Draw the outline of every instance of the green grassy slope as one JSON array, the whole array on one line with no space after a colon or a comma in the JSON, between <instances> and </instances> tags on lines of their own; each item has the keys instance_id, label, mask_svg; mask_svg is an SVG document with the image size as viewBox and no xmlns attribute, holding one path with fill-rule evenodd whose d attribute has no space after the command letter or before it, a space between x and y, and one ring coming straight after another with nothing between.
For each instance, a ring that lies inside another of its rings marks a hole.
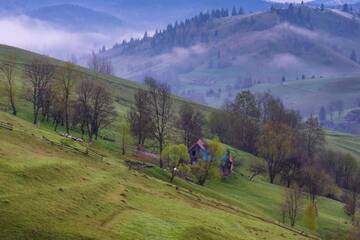
<instances>
[{"instance_id":1,"label":"green grassy slope","mask_svg":"<svg viewBox=\"0 0 360 240\"><path fill-rule=\"evenodd\" d=\"M360 136L353 135L336 132L330 131L328 131L326 135L327 143L329 148L336 151L340 151L354 155L360 162Z\"/></svg>"},{"instance_id":2,"label":"green grassy slope","mask_svg":"<svg viewBox=\"0 0 360 240\"><path fill-rule=\"evenodd\" d=\"M179 191L167 183L166 173L158 169L151 170L148 174L130 171L121 163L132 156L121 156L118 151L118 144L100 141L96 142L93 147L107 157L104 162L88 159L81 155L62 151L41 140L42 135L59 143L62 138L52 131L50 126L43 124L39 130L28 123L31 119L31 107L28 102L19 99L19 116L25 121L0 112L0 121L15 123L16 129L13 133L0 128L0 181L2 185L0 189L0 239L159 239L188 239L194 237L200 239L304 239L304 236L278 225L280 218L279 207L283 192L283 188L259 180L253 183L246 180L246 168L254 156L234 149L236 158L243 161L236 175L224 181L217 180L210 183L208 187L202 187L177 180L177 184L182 186ZM335 201L321 198L319 202L319 233L327 239L342 239L350 227L348 218L344 215L342 205ZM117 78L99 75L97 77L113 85L114 94L122 98L115 106L120 114L125 113L132 101L132 94L140 85ZM13 48L2 46L0 50L0 58L8 51L14 51L18 60L26 62L33 58L33 53ZM207 113L214 110L201 105L193 104ZM183 100L175 97L175 110ZM115 133L117 124L104 131ZM23 83L22 75L18 73L19 83ZM298 228L304 230L301 219Z\"/></svg>"},{"instance_id":3,"label":"green grassy slope","mask_svg":"<svg viewBox=\"0 0 360 240\"><path fill-rule=\"evenodd\" d=\"M258 177L255 181L251 182L247 179L249 175L247 169L250 163L256 157L252 155L235 149L231 149L232 154L240 165L236 168L235 173L230 177L226 179L210 181L206 188L199 187L184 182L180 180L175 181L179 185L197 191L221 200L248 213L278 222L282 221L280 209L284 194L284 188L280 186L268 183L264 177ZM350 220L343 210L344 205L337 201L322 197L318 197L318 209L319 213L317 222L318 226L318 233L322 239L346 239L351 226ZM302 231L307 231L303 221L303 211L308 202L308 196L304 193L302 201L301 208L296 228ZM155 169L148 171L151 175L166 181L170 178L166 173Z\"/></svg>"},{"instance_id":4,"label":"green grassy slope","mask_svg":"<svg viewBox=\"0 0 360 240\"><path fill-rule=\"evenodd\" d=\"M255 92L269 92L274 95L281 98L288 107L294 109L299 110L303 113L308 115L313 114L318 114L319 110L322 106L327 107L332 102L340 100L344 101L345 107L348 108L352 108L357 98L359 97L360 87L360 77L346 77L342 78L324 78L303 80L291 81L280 84L265 84L257 85L250 89Z\"/></svg>"},{"instance_id":5,"label":"green grassy slope","mask_svg":"<svg viewBox=\"0 0 360 240\"><path fill-rule=\"evenodd\" d=\"M61 141L60 137L53 133L43 129L36 129L29 123L4 113L0 113L0 120L14 124L15 132L0 128L0 211L0 239L163 239L300 239L307 239L306 237L273 223L248 214L236 206L230 205L215 195L211 195L211 191L194 185L191 191L183 187L178 190L173 186L142 173L130 170L122 164L123 159L115 157L118 153L108 151L106 159L102 161L86 158L83 155L64 151L41 140L43 135L55 141Z\"/></svg>"},{"instance_id":6,"label":"green grassy slope","mask_svg":"<svg viewBox=\"0 0 360 240\"><path fill-rule=\"evenodd\" d=\"M229 197L235 201L245 209L259 215L269 216L278 221L281 221L280 208L283 198L284 190L282 186L272 185L264 181L258 181L252 182L248 181L248 178L238 174L224 181L217 181L210 183L209 187L214 190ZM319 233L323 239L345 239L348 231L351 227L349 220L343 210L343 204L326 198L318 198L319 219L318 217ZM302 202L302 209L300 213L298 224L299 229L305 230L302 212L308 201L306 196L304 195Z\"/></svg>"}]
</instances>

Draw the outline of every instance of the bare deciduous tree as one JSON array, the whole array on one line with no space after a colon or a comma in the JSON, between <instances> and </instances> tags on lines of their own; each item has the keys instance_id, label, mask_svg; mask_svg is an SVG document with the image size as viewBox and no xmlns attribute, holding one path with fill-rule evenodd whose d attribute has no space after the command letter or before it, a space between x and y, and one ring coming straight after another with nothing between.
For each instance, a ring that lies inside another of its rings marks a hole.
<instances>
[{"instance_id":1,"label":"bare deciduous tree","mask_svg":"<svg viewBox=\"0 0 360 240\"><path fill-rule=\"evenodd\" d=\"M249 179L250 181L254 181L253 180L256 176L266 174L267 172L267 170L265 162L261 159L254 159L250 165L248 171L249 169L250 174Z\"/></svg>"},{"instance_id":2,"label":"bare deciduous tree","mask_svg":"<svg viewBox=\"0 0 360 240\"><path fill-rule=\"evenodd\" d=\"M302 171L302 177L301 184L305 187L309 194L311 202L316 206L316 197L321 194L328 194L332 191L334 184L334 183L333 179L323 170L321 166L318 166L313 163L314 164L309 164L305 166L304 167Z\"/></svg>"},{"instance_id":3,"label":"bare deciduous tree","mask_svg":"<svg viewBox=\"0 0 360 240\"><path fill-rule=\"evenodd\" d=\"M294 185L290 188L287 188L285 191L283 207L283 210L285 210L285 213L289 220L290 224L293 227L295 225L301 205L301 192L300 188L296 185Z\"/></svg>"},{"instance_id":4,"label":"bare deciduous tree","mask_svg":"<svg viewBox=\"0 0 360 240\"><path fill-rule=\"evenodd\" d=\"M184 104L180 109L180 114L179 118L177 122L178 127L182 130L182 134L184 142L185 145L189 148L191 144L192 144L198 139L202 137L202 130L205 119L203 115L200 111L195 111L193 107L189 104Z\"/></svg>"},{"instance_id":5,"label":"bare deciduous tree","mask_svg":"<svg viewBox=\"0 0 360 240\"><path fill-rule=\"evenodd\" d=\"M39 120L39 115L43 105L43 101L45 92L48 86L53 79L55 72L55 67L46 60L35 59L30 63L25 65L24 71L26 78L30 81L32 93L31 91L32 98L33 110L33 115L34 119L32 123L37 124Z\"/></svg>"},{"instance_id":6,"label":"bare deciduous tree","mask_svg":"<svg viewBox=\"0 0 360 240\"><path fill-rule=\"evenodd\" d=\"M307 156L308 159L313 159L318 152L322 149L325 142L325 136L320 124L317 118L312 116L305 122L305 125L303 130L305 146L305 149Z\"/></svg>"},{"instance_id":7,"label":"bare deciduous tree","mask_svg":"<svg viewBox=\"0 0 360 240\"><path fill-rule=\"evenodd\" d=\"M355 223L355 219L359 203L360 189L360 171L357 171L357 173L352 175L349 184L349 192L348 196L346 200L345 210L348 215L351 216L352 222Z\"/></svg>"},{"instance_id":8,"label":"bare deciduous tree","mask_svg":"<svg viewBox=\"0 0 360 240\"><path fill-rule=\"evenodd\" d=\"M56 88L52 88L53 92L51 96L52 103L51 104L50 111L50 115L52 118L54 127L54 131L57 131L58 125L62 122L64 118L63 116L64 112L63 108L64 106L62 96L59 94L54 93L55 92L58 90Z\"/></svg>"},{"instance_id":9,"label":"bare deciduous tree","mask_svg":"<svg viewBox=\"0 0 360 240\"><path fill-rule=\"evenodd\" d=\"M130 140L130 128L129 124L125 122L126 123L122 123L120 128L121 142L121 146L122 154L125 155L127 151L127 146Z\"/></svg>"},{"instance_id":10,"label":"bare deciduous tree","mask_svg":"<svg viewBox=\"0 0 360 240\"><path fill-rule=\"evenodd\" d=\"M137 138L138 150L144 146L146 138L150 137L152 130L152 125L151 118L150 114L149 97L148 91L140 89L134 95L135 102L134 106L130 111L128 115L128 120L130 124L130 129L132 133Z\"/></svg>"},{"instance_id":11,"label":"bare deciduous tree","mask_svg":"<svg viewBox=\"0 0 360 240\"><path fill-rule=\"evenodd\" d=\"M63 113L66 132L69 134L70 128L70 100L78 75L74 65L70 63L66 63L64 66L58 67L57 72L57 77L56 75L58 86L62 96L61 98L63 102L63 108L64 113Z\"/></svg>"},{"instance_id":12,"label":"bare deciduous tree","mask_svg":"<svg viewBox=\"0 0 360 240\"><path fill-rule=\"evenodd\" d=\"M51 109L55 107L56 106L53 106L55 96L58 95L54 86L53 82L49 83L43 92L41 102L41 112L43 122L44 120L48 121L50 117L51 113Z\"/></svg>"},{"instance_id":13,"label":"bare deciduous tree","mask_svg":"<svg viewBox=\"0 0 360 240\"><path fill-rule=\"evenodd\" d=\"M77 90L78 96L78 109L82 124L86 127L90 144L93 140L94 136L97 138L100 128L105 126L110 123L113 119L115 115L112 96L110 91L102 84L91 79L87 79L82 81L79 85Z\"/></svg>"},{"instance_id":14,"label":"bare deciduous tree","mask_svg":"<svg viewBox=\"0 0 360 240\"><path fill-rule=\"evenodd\" d=\"M16 59L12 57L10 57L8 61L0 64L0 71L3 75L5 79L6 85L6 89L8 97L9 102L12 110L12 114L16 116L17 112L15 101L15 80L14 76L15 70L16 65L15 64Z\"/></svg>"},{"instance_id":15,"label":"bare deciduous tree","mask_svg":"<svg viewBox=\"0 0 360 240\"><path fill-rule=\"evenodd\" d=\"M97 73L112 75L114 72L113 66L111 60L111 59L97 55L93 51L88 62L88 66L89 68Z\"/></svg>"},{"instance_id":16,"label":"bare deciduous tree","mask_svg":"<svg viewBox=\"0 0 360 240\"><path fill-rule=\"evenodd\" d=\"M153 137L157 140L160 154L164 149L167 136L169 132L170 123L172 116L172 112L171 110L172 106L171 91L168 85L163 83L159 83L155 80L151 78L146 78L145 81L148 87L148 91L150 102L150 114L153 127ZM160 155L160 167L163 168L163 161Z\"/></svg>"},{"instance_id":17,"label":"bare deciduous tree","mask_svg":"<svg viewBox=\"0 0 360 240\"><path fill-rule=\"evenodd\" d=\"M294 137L293 130L288 126L284 124L274 123L269 123L264 125L262 129L262 133L259 135L257 143L258 147L259 155L264 158L267 164L270 183L274 183L276 176L280 174L283 168L285 161L292 156L294 150L293 147Z\"/></svg>"}]
</instances>

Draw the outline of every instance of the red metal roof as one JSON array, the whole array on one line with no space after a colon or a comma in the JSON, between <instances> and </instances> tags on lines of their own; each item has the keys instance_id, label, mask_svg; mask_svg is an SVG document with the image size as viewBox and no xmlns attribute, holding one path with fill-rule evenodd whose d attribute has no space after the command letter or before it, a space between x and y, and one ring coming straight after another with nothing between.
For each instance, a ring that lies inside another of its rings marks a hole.
<instances>
[{"instance_id":1,"label":"red metal roof","mask_svg":"<svg viewBox=\"0 0 360 240\"><path fill-rule=\"evenodd\" d=\"M194 148L195 146L199 146L199 148L205 151L206 150L208 146L207 146L206 142L201 139L198 140L198 141L189 148L189 150Z\"/></svg>"},{"instance_id":2,"label":"red metal roof","mask_svg":"<svg viewBox=\"0 0 360 240\"><path fill-rule=\"evenodd\" d=\"M199 139L196 143L202 150L206 150L207 148L207 144L201 139Z\"/></svg>"}]
</instances>

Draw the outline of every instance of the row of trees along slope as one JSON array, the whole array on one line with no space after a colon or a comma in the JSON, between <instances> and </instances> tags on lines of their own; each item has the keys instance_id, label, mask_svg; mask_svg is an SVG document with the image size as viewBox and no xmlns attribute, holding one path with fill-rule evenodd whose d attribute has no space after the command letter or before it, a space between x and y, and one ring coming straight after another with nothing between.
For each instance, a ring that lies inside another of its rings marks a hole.
<instances>
[{"instance_id":1,"label":"row of trees along slope","mask_svg":"<svg viewBox=\"0 0 360 240\"><path fill-rule=\"evenodd\" d=\"M80 131L83 139L86 133L90 144L99 137L100 130L107 127L116 120L117 114L114 107L112 92L105 83L96 78L97 74L90 74L81 70L73 63L54 64L50 59L38 57L32 59L29 63L21 64L17 62L15 57L10 57L0 63L3 76L3 82L13 114L16 115L18 111L16 101L21 97L32 104L33 123L38 126L42 121L53 125L55 132L60 124L69 135L71 131ZM128 128L136 139L139 149L145 145L145 140L149 139L156 142L160 158L159 167L169 166L171 163L168 157L165 165L162 157L165 153L161 154L170 141L174 128L180 129L183 140L187 147L202 136L202 129L205 119L203 113L195 108L190 104L184 104L180 109L180 116L175 116L174 107L174 98L171 94L171 88L166 84L160 83L150 77L145 79L146 88L139 88L134 97L134 105L123 120L128 127L121 127L122 153L126 153L126 136ZM96 73L110 74L112 69L111 62L93 54L89 62L89 68ZM205 185L210 165L199 171L199 182ZM15 89L22 89L20 94L16 93Z\"/></svg>"}]
</instances>

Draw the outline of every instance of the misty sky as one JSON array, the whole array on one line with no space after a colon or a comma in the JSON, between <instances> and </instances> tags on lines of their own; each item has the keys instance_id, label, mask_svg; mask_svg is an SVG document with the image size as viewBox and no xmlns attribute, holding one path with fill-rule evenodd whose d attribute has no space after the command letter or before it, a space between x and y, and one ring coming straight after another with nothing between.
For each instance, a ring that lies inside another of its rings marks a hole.
<instances>
[{"instance_id":1,"label":"misty sky","mask_svg":"<svg viewBox=\"0 0 360 240\"><path fill-rule=\"evenodd\" d=\"M67 60L73 55L80 57L88 54L104 45L110 47L117 42L135 35L136 36L141 34L127 30L114 29L111 33L79 32L81 33L67 31L47 23L24 16L12 16L8 17L0 17L0 43L25 49Z\"/></svg>"},{"instance_id":2,"label":"misty sky","mask_svg":"<svg viewBox=\"0 0 360 240\"><path fill-rule=\"evenodd\" d=\"M271 0L274 2L289 3L289 2L300 3L303 1L301 0ZM304 2L307 2L312 0L304 0Z\"/></svg>"},{"instance_id":3,"label":"misty sky","mask_svg":"<svg viewBox=\"0 0 360 240\"><path fill-rule=\"evenodd\" d=\"M71 54L80 57L97 49L104 45L108 47L113 46L116 42L120 42L124 39L128 39L131 37L139 37L144 32L137 32L130 29L112 29L112 31L108 33L88 32L72 32L68 30L61 29L48 23L37 20L24 16L0 16L0 43L30 50L49 55L66 60L66 59L70 59ZM277 1L288 2L290 0L275 0ZM294 0L294 2L301 2L301 0Z\"/></svg>"}]
</instances>

